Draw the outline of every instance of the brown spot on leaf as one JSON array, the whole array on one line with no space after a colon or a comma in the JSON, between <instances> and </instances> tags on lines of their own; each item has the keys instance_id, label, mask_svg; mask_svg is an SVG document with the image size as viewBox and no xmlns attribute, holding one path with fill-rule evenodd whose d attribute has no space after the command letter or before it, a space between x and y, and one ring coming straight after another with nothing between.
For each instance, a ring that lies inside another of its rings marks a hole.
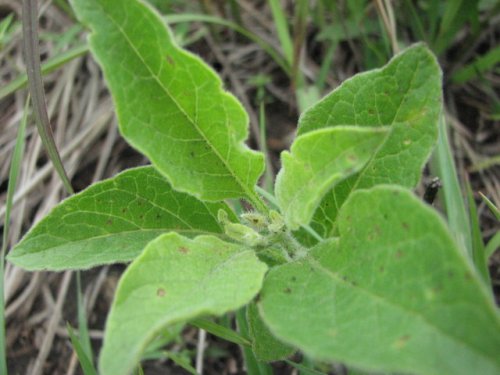
<instances>
[{"instance_id":1,"label":"brown spot on leaf","mask_svg":"<svg viewBox=\"0 0 500 375\"><path fill-rule=\"evenodd\" d=\"M167 294L166 293L165 289L161 288L158 288L156 293L158 297L163 297Z\"/></svg>"},{"instance_id":2,"label":"brown spot on leaf","mask_svg":"<svg viewBox=\"0 0 500 375\"><path fill-rule=\"evenodd\" d=\"M173 66L175 65L175 61L173 59L170 55L166 55L166 60L169 64Z\"/></svg>"},{"instance_id":3,"label":"brown spot on leaf","mask_svg":"<svg viewBox=\"0 0 500 375\"><path fill-rule=\"evenodd\" d=\"M178 248L178 251L183 254L187 254L189 251L190 250L186 247L182 246Z\"/></svg>"},{"instance_id":4,"label":"brown spot on leaf","mask_svg":"<svg viewBox=\"0 0 500 375\"><path fill-rule=\"evenodd\" d=\"M404 252L401 250L397 250L395 254L396 258L400 259L401 258L404 256Z\"/></svg>"},{"instance_id":5,"label":"brown spot on leaf","mask_svg":"<svg viewBox=\"0 0 500 375\"><path fill-rule=\"evenodd\" d=\"M409 230L409 224L405 222L402 222L402 226L405 230Z\"/></svg>"},{"instance_id":6,"label":"brown spot on leaf","mask_svg":"<svg viewBox=\"0 0 500 375\"><path fill-rule=\"evenodd\" d=\"M379 270L382 274L385 270L383 266L380 266L379 269Z\"/></svg>"},{"instance_id":7,"label":"brown spot on leaf","mask_svg":"<svg viewBox=\"0 0 500 375\"><path fill-rule=\"evenodd\" d=\"M122 214L123 213L125 213L129 210L125 207L121 209Z\"/></svg>"},{"instance_id":8,"label":"brown spot on leaf","mask_svg":"<svg viewBox=\"0 0 500 375\"><path fill-rule=\"evenodd\" d=\"M289 294L291 294L292 291L291 288L288 287L284 289L284 293Z\"/></svg>"},{"instance_id":9,"label":"brown spot on leaf","mask_svg":"<svg viewBox=\"0 0 500 375\"><path fill-rule=\"evenodd\" d=\"M291 277L292 282L296 282L297 278L294 276Z\"/></svg>"},{"instance_id":10,"label":"brown spot on leaf","mask_svg":"<svg viewBox=\"0 0 500 375\"><path fill-rule=\"evenodd\" d=\"M106 222L107 225L112 225L113 224L113 220L112 219L108 219Z\"/></svg>"},{"instance_id":11,"label":"brown spot on leaf","mask_svg":"<svg viewBox=\"0 0 500 375\"><path fill-rule=\"evenodd\" d=\"M402 349L408 342L411 337L410 335L404 335L400 337L399 337L397 341L394 343L394 347L398 349Z\"/></svg>"}]
</instances>

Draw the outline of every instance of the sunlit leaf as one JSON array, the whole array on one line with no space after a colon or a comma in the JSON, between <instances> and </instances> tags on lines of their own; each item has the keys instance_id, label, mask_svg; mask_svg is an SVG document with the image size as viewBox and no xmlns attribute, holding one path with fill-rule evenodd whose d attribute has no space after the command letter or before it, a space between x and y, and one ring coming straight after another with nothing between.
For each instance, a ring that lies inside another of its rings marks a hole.
<instances>
[{"instance_id":1,"label":"sunlit leaf","mask_svg":"<svg viewBox=\"0 0 500 375\"><path fill-rule=\"evenodd\" d=\"M266 278L261 297L261 315L273 334L280 339L301 349L313 358L341 362L364 370L426 374L498 374L500 370L500 318L490 294L471 262L463 254L454 241L445 223L432 208L422 203L408 191L395 187L382 186L367 190L360 190L352 194L342 209L338 221L340 238L328 240L317 245L307 258L272 269Z\"/></svg>"},{"instance_id":2,"label":"sunlit leaf","mask_svg":"<svg viewBox=\"0 0 500 375\"><path fill-rule=\"evenodd\" d=\"M339 209L353 190L367 188L380 184L391 183L413 188L420 179L423 167L429 156L437 138L437 127L441 106L441 72L434 56L423 44L416 44L395 57L383 68L359 74L348 80L305 113L299 121L298 136L318 129L341 126L380 127L391 126L390 134L385 141L360 172L339 183L322 201L314 216L312 227L324 237L334 236L336 217Z\"/></svg>"},{"instance_id":3,"label":"sunlit leaf","mask_svg":"<svg viewBox=\"0 0 500 375\"><path fill-rule=\"evenodd\" d=\"M110 179L95 184L62 202L47 216L31 229L9 254L8 260L13 263L26 269L49 269L54 270L87 268L98 265L134 260L148 242L165 232L174 231L190 236L206 233L217 233L222 234L223 230L217 219L217 211L224 208L226 212L231 213L226 204L202 202L187 194L174 191L164 178L151 167L142 167L126 171Z\"/></svg>"},{"instance_id":4,"label":"sunlit leaf","mask_svg":"<svg viewBox=\"0 0 500 375\"><path fill-rule=\"evenodd\" d=\"M238 245L228 243L211 236L199 236L192 241L173 232L159 237L150 243L143 252L131 265L122 277L106 325L106 332L100 358L100 369L102 375L128 374L134 368L147 344L165 327L172 324L189 320L202 315L220 315L226 312L237 309L250 301L260 289L267 266L258 260L254 251L242 248Z\"/></svg>"},{"instance_id":5,"label":"sunlit leaf","mask_svg":"<svg viewBox=\"0 0 500 375\"><path fill-rule=\"evenodd\" d=\"M276 180L276 196L289 229L298 229L301 225L308 224L325 194L338 183L347 177L361 170L374 154L387 135L387 128L336 127L322 129L309 132L297 138L293 144L290 152L284 151L281 156L283 166Z\"/></svg>"},{"instance_id":6,"label":"sunlit leaf","mask_svg":"<svg viewBox=\"0 0 500 375\"><path fill-rule=\"evenodd\" d=\"M248 117L241 104L230 94L223 90L220 78L198 57L178 47L173 39L167 26L153 9L140 1L102 0L71 0L72 5L78 18L93 30L89 39L92 53L102 68L113 98L122 134L130 144L146 155L160 172L166 176L176 190L187 192L204 200L219 200L227 198L245 197L257 206L261 204L253 189L264 168L263 155L250 150L243 143L248 134Z\"/></svg>"}]
</instances>

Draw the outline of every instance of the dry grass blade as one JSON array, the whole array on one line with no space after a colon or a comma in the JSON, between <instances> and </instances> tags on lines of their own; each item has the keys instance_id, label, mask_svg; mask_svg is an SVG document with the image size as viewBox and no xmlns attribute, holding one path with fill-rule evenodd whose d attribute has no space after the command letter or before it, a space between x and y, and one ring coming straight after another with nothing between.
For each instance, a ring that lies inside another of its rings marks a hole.
<instances>
[{"instance_id":1,"label":"dry grass blade","mask_svg":"<svg viewBox=\"0 0 500 375\"><path fill-rule=\"evenodd\" d=\"M0 254L0 374L7 374L6 343L6 336L5 331L6 327L5 320L6 315L5 308L4 282L5 274L5 257L7 248L10 224L10 214L13 202L14 192L15 191L25 146L25 134L28 115L28 107L29 99L27 99L24 109L24 114L19 126L16 143L13 154L10 166L9 179L5 209L5 219L3 231L3 239Z\"/></svg>"},{"instance_id":2,"label":"dry grass blade","mask_svg":"<svg viewBox=\"0 0 500 375\"><path fill-rule=\"evenodd\" d=\"M62 308L64 303L71 279L72 275L72 271L66 271L60 286L56 303L54 307L41 348L37 357L33 368L30 373L32 375L43 375L43 367L51 349L57 326L58 326L61 315Z\"/></svg>"},{"instance_id":3,"label":"dry grass blade","mask_svg":"<svg viewBox=\"0 0 500 375\"><path fill-rule=\"evenodd\" d=\"M71 183L65 171L54 140L46 107L45 101L45 97L41 75L41 66L38 39L38 16L38 5L36 0L23 0L23 40L27 71L28 83L32 98L32 103L37 122L38 130L43 143L67 191L72 194L73 190Z\"/></svg>"}]
</instances>

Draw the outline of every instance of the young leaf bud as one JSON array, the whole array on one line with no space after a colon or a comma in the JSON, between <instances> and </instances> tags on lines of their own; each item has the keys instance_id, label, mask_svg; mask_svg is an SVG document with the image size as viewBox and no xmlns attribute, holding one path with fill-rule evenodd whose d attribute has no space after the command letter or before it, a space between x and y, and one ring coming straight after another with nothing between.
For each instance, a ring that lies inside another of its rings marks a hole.
<instances>
[{"instance_id":1,"label":"young leaf bud","mask_svg":"<svg viewBox=\"0 0 500 375\"><path fill-rule=\"evenodd\" d=\"M285 224L283 218L277 211L273 210L271 210L269 214L270 222L268 226L268 230L272 233L278 233L284 231L285 227Z\"/></svg>"},{"instance_id":2,"label":"young leaf bud","mask_svg":"<svg viewBox=\"0 0 500 375\"><path fill-rule=\"evenodd\" d=\"M217 215L218 220L221 224L225 225L230 222L228 218L228 215L226 211L222 209L219 209Z\"/></svg>"},{"instance_id":3,"label":"young leaf bud","mask_svg":"<svg viewBox=\"0 0 500 375\"><path fill-rule=\"evenodd\" d=\"M249 212L241 215L241 219L256 229L259 230L265 229L266 225L267 226L268 222L265 216L259 213L255 212Z\"/></svg>"},{"instance_id":4,"label":"young leaf bud","mask_svg":"<svg viewBox=\"0 0 500 375\"><path fill-rule=\"evenodd\" d=\"M265 245L266 241L261 235L251 228L241 224L233 223L227 223L224 228L226 235L233 239L246 245L251 247Z\"/></svg>"}]
</instances>

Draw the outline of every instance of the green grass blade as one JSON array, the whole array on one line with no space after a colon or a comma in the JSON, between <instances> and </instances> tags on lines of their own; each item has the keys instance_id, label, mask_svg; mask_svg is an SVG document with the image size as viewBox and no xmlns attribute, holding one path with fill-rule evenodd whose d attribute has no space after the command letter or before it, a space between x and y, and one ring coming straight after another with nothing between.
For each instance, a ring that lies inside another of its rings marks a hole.
<instances>
[{"instance_id":1,"label":"green grass blade","mask_svg":"<svg viewBox=\"0 0 500 375\"><path fill-rule=\"evenodd\" d=\"M210 320L202 318L197 318L199 319L191 320L190 324L206 331L209 333L221 338L225 340L242 346L251 347L251 342L245 337L239 333L227 328L220 325Z\"/></svg>"},{"instance_id":2,"label":"green grass blade","mask_svg":"<svg viewBox=\"0 0 500 375\"><path fill-rule=\"evenodd\" d=\"M7 33L7 31L11 25L14 17L14 13L11 13L0 22L0 51L3 47L3 43Z\"/></svg>"},{"instance_id":3,"label":"green grass blade","mask_svg":"<svg viewBox=\"0 0 500 375\"><path fill-rule=\"evenodd\" d=\"M331 69L334 59L335 52L338 46L338 40L325 41L327 46L325 56L321 64L320 70L316 80L316 86L319 95L323 91L326 85L328 75Z\"/></svg>"},{"instance_id":4,"label":"green grass blade","mask_svg":"<svg viewBox=\"0 0 500 375\"><path fill-rule=\"evenodd\" d=\"M452 76L451 80L454 83L460 84L466 82L479 76L498 65L500 61L500 46L498 46L490 50L484 55L479 57L469 64L456 71Z\"/></svg>"},{"instance_id":5,"label":"green grass blade","mask_svg":"<svg viewBox=\"0 0 500 375\"><path fill-rule=\"evenodd\" d=\"M443 187L442 191L444 198L444 204L446 209L449 227L455 238L462 249L468 257L472 257L472 243L470 226L468 216L459 182L448 139L445 116L442 114L439 121L439 132L438 141L435 153L432 160L432 168L442 182Z\"/></svg>"},{"instance_id":6,"label":"green grass blade","mask_svg":"<svg viewBox=\"0 0 500 375\"><path fill-rule=\"evenodd\" d=\"M67 326L67 330L73 347L78 357L80 364L85 375L97 375L97 371L88 356L85 350L82 346L79 338L75 334L72 328L68 322Z\"/></svg>"},{"instance_id":7,"label":"green grass blade","mask_svg":"<svg viewBox=\"0 0 500 375\"><path fill-rule=\"evenodd\" d=\"M172 24L184 22L200 22L224 26L230 28L251 40L261 47L283 70L285 73L290 74L290 65L280 54L276 52L274 48L257 35L251 32L235 23L218 17L201 14L186 13L182 14L174 14L163 17L168 24Z\"/></svg>"},{"instance_id":8,"label":"green grass blade","mask_svg":"<svg viewBox=\"0 0 500 375\"><path fill-rule=\"evenodd\" d=\"M4 277L5 255L6 254L10 224L10 218L17 181L21 166L22 157L24 152L25 144L25 133L28 117L29 97L26 102L22 119L19 125L15 146L13 153L10 167L6 201L5 218L3 229L3 233L2 246L0 252L0 374L7 374L7 363L6 356L5 335L6 331L5 322Z\"/></svg>"},{"instance_id":9,"label":"green grass blade","mask_svg":"<svg viewBox=\"0 0 500 375\"><path fill-rule=\"evenodd\" d=\"M72 194L73 190L69 179L65 171L53 137L46 106L43 84L41 76L41 68L38 38L38 5L36 0L24 0L22 16L23 20L23 42L28 80L28 84L32 99L32 103L39 134L51 160L65 187L68 193Z\"/></svg>"},{"instance_id":10,"label":"green grass blade","mask_svg":"<svg viewBox=\"0 0 500 375\"><path fill-rule=\"evenodd\" d=\"M478 14L478 4L479 0L449 0L445 2L444 14L442 16L437 37L434 42L434 50L439 55L445 51L451 44L453 40L466 23L472 24L472 28L479 23Z\"/></svg>"},{"instance_id":11,"label":"green grass blade","mask_svg":"<svg viewBox=\"0 0 500 375\"><path fill-rule=\"evenodd\" d=\"M497 220L500 220L500 211L493 202L484 195L485 194L479 193L484 201L491 211L495 216Z\"/></svg>"},{"instance_id":12,"label":"green grass blade","mask_svg":"<svg viewBox=\"0 0 500 375\"><path fill-rule=\"evenodd\" d=\"M85 55L88 51L88 46L86 43L70 49L58 55L51 58L41 66L42 75L45 75L51 73L70 61L78 57ZM27 73L22 73L0 89L0 100L11 94L16 91L26 86L28 81Z\"/></svg>"},{"instance_id":13,"label":"green grass blade","mask_svg":"<svg viewBox=\"0 0 500 375\"><path fill-rule=\"evenodd\" d=\"M409 0L404 0L404 6L409 12L410 17L410 22L413 32L417 35L418 40L427 41L428 39L428 33L426 33L425 28L422 23L420 16L417 11L413 3L413 1Z\"/></svg>"},{"instance_id":14,"label":"green grass blade","mask_svg":"<svg viewBox=\"0 0 500 375\"><path fill-rule=\"evenodd\" d=\"M79 330L79 341L81 346L90 362L92 363L93 354L92 350L87 321L85 308L82 291L81 280L81 271L76 271L76 281L77 307L77 311Z\"/></svg>"},{"instance_id":15,"label":"green grass blade","mask_svg":"<svg viewBox=\"0 0 500 375\"><path fill-rule=\"evenodd\" d=\"M281 47L282 47L285 58L288 64L291 66L293 62L294 49L287 21L287 18L284 13L279 0L269 0L268 2L270 6L272 12L274 24L276 28Z\"/></svg>"},{"instance_id":16,"label":"green grass blade","mask_svg":"<svg viewBox=\"0 0 500 375\"><path fill-rule=\"evenodd\" d=\"M174 362L174 363L193 375L198 375L198 374L195 368L191 365L189 361L186 357L179 354L168 351L167 351L163 353L165 357L166 357Z\"/></svg>"},{"instance_id":17,"label":"green grass blade","mask_svg":"<svg viewBox=\"0 0 500 375\"><path fill-rule=\"evenodd\" d=\"M466 180L466 187L469 211L469 216L471 228L472 252L472 259L476 268L487 286L491 284L489 273L487 266L487 259L485 255L485 248L480 227L476 204L474 198L473 192L471 188L470 183Z\"/></svg>"},{"instance_id":18,"label":"green grass blade","mask_svg":"<svg viewBox=\"0 0 500 375\"><path fill-rule=\"evenodd\" d=\"M497 232L490 240L486 246L485 248L485 252L486 260L491 256L492 256L494 252L500 248L500 232Z\"/></svg>"}]
</instances>

